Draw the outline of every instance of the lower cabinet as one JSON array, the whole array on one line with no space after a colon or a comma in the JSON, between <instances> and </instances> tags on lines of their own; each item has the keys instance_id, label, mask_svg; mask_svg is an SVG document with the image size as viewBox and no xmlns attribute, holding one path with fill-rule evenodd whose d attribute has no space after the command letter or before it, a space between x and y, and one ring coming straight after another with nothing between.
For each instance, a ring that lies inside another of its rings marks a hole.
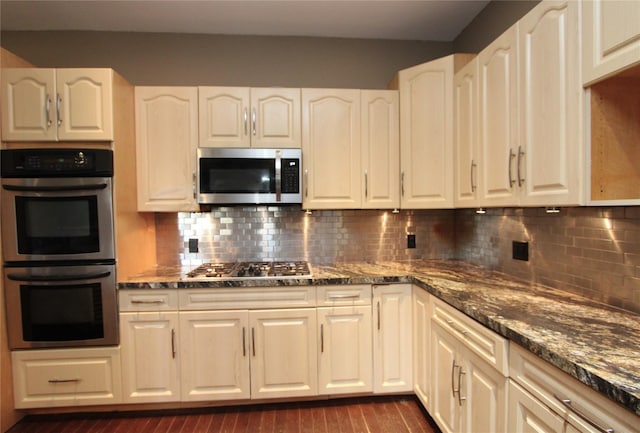
<instances>
[{"instance_id":1,"label":"lower cabinet","mask_svg":"<svg viewBox=\"0 0 640 433\"><path fill-rule=\"evenodd\" d=\"M113 404L122 403L120 356L120 350L118 347L42 350L12 351L12 359L15 405L16 409Z\"/></svg>"},{"instance_id":2,"label":"lower cabinet","mask_svg":"<svg viewBox=\"0 0 640 433\"><path fill-rule=\"evenodd\" d=\"M559 433L563 432L564 420L558 415L551 410L514 382L510 380L509 389L509 404L508 408L509 416L508 432L551 433Z\"/></svg>"},{"instance_id":3,"label":"lower cabinet","mask_svg":"<svg viewBox=\"0 0 640 433\"><path fill-rule=\"evenodd\" d=\"M413 291L413 355L413 371L414 391L416 395L427 410L431 409L429 396L430 376L431 372L430 363L431 346L430 339L431 328L430 323L430 299L431 295L426 291L414 286Z\"/></svg>"}]
</instances>

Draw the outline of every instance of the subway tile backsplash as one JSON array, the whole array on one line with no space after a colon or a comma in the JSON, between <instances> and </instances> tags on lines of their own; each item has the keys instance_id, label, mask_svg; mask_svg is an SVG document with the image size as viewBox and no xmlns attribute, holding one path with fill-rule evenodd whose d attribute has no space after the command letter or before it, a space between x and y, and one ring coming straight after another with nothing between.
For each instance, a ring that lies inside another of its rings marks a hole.
<instances>
[{"instance_id":1,"label":"subway tile backsplash","mask_svg":"<svg viewBox=\"0 0 640 433\"><path fill-rule=\"evenodd\" d=\"M196 266L204 261L277 260L303 259L319 264L359 261L375 262L457 258L510 274L523 279L544 284L588 297L592 299L640 313L640 207L596 207L562 208L560 214L547 214L540 208L507 208L489 209L486 215L478 215L471 209L445 210L403 210L396 214L382 210L315 211L309 216L299 207L240 206L214 208L211 212L167 214L156 213L157 257L159 265ZM512 260L512 244L513 240L529 242L529 261ZM189 253L188 242L191 237L199 239L199 253ZM416 234L416 249L407 248L407 232Z\"/></svg>"}]
</instances>

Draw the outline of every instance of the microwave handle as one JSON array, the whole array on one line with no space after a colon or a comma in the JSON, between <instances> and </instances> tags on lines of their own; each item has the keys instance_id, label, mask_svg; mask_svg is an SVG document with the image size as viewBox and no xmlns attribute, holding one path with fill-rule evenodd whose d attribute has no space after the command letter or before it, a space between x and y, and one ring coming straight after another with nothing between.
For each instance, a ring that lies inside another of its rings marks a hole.
<instances>
[{"instance_id":1,"label":"microwave handle","mask_svg":"<svg viewBox=\"0 0 640 433\"><path fill-rule=\"evenodd\" d=\"M282 174L282 170L281 151L276 149L275 164L275 174L276 196L276 202L280 202L281 200L282 186L281 188Z\"/></svg>"},{"instance_id":2,"label":"microwave handle","mask_svg":"<svg viewBox=\"0 0 640 433\"><path fill-rule=\"evenodd\" d=\"M80 191L84 191L101 190L107 188L108 185L105 183L100 183L98 184L81 185L59 186L31 186L9 185L3 185L2 187L6 190L12 191L27 192L61 192Z\"/></svg>"},{"instance_id":3,"label":"microwave handle","mask_svg":"<svg viewBox=\"0 0 640 433\"><path fill-rule=\"evenodd\" d=\"M36 276L25 274L18 274L8 273L7 278L12 281L31 282L55 282L74 281L98 279L107 277L111 275L110 270L105 272L91 273L87 274L67 275L46 275L48 276L40 275Z\"/></svg>"}]
</instances>

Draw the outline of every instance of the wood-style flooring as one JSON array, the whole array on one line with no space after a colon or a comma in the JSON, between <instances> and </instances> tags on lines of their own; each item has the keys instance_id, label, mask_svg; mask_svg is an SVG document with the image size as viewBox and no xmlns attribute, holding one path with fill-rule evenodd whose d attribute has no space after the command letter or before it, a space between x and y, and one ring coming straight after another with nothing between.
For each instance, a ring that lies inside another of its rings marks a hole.
<instances>
[{"instance_id":1,"label":"wood-style flooring","mask_svg":"<svg viewBox=\"0 0 640 433\"><path fill-rule=\"evenodd\" d=\"M30 415L10 429L8 433L223 433L358 433L362 432L377 433L397 433L408 432L439 433L438 429L414 396L379 397L339 399L322 401L211 408L190 410L135 413L107 413L48 415Z\"/></svg>"}]
</instances>

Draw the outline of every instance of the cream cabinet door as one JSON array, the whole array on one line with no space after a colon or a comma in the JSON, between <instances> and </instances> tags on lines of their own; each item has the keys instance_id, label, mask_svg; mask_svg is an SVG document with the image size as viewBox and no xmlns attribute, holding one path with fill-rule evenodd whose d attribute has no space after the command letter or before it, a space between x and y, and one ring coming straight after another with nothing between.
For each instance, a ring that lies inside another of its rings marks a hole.
<instances>
[{"instance_id":1,"label":"cream cabinet door","mask_svg":"<svg viewBox=\"0 0 640 433\"><path fill-rule=\"evenodd\" d=\"M197 87L135 87L136 134L136 150L138 207L138 211L158 211L162 212L193 211L198 209L195 197L195 177L198 122Z\"/></svg>"},{"instance_id":2,"label":"cream cabinet door","mask_svg":"<svg viewBox=\"0 0 640 433\"><path fill-rule=\"evenodd\" d=\"M409 209L426 208L453 208L453 90L454 56L449 56L400 71L398 77L400 96L401 187L401 207Z\"/></svg>"},{"instance_id":3,"label":"cream cabinet door","mask_svg":"<svg viewBox=\"0 0 640 433\"><path fill-rule=\"evenodd\" d=\"M319 354L318 358L319 394L333 395L343 393L371 392L373 388L372 384L373 374L371 306L361 306L324 307L317 310L317 314L319 333Z\"/></svg>"},{"instance_id":4,"label":"cream cabinet door","mask_svg":"<svg viewBox=\"0 0 640 433\"><path fill-rule=\"evenodd\" d=\"M428 292L414 285L413 290L413 366L414 390L417 396L427 410L431 410L431 405L429 396L430 383L431 379L430 374L431 370L430 365L431 343L430 330L430 296Z\"/></svg>"},{"instance_id":5,"label":"cream cabinet door","mask_svg":"<svg viewBox=\"0 0 640 433\"><path fill-rule=\"evenodd\" d=\"M361 167L360 90L348 89L302 89L303 136L302 141L303 163L303 209L353 209L361 208L361 200L362 172Z\"/></svg>"},{"instance_id":6,"label":"cream cabinet door","mask_svg":"<svg viewBox=\"0 0 640 433\"><path fill-rule=\"evenodd\" d=\"M529 206L580 205L584 202L584 149L582 132L583 104L584 93L582 87L580 63L580 39L579 10L582 3L574 1L546 1L540 3L519 21L520 91L520 121L519 126L522 164L521 173L523 193L520 204Z\"/></svg>"},{"instance_id":7,"label":"cream cabinet door","mask_svg":"<svg viewBox=\"0 0 640 433\"><path fill-rule=\"evenodd\" d=\"M460 407L457 393L459 389L458 375L460 366L458 351L458 341L444 329L432 321L431 332L431 393L430 414L441 429L443 433L459 432L461 427L460 412Z\"/></svg>"},{"instance_id":8,"label":"cream cabinet door","mask_svg":"<svg viewBox=\"0 0 640 433\"><path fill-rule=\"evenodd\" d=\"M380 393L413 391L412 341L412 297L411 284L393 284L391 285L373 285L374 329L373 343L374 357L374 393Z\"/></svg>"},{"instance_id":9,"label":"cream cabinet door","mask_svg":"<svg viewBox=\"0 0 640 433\"><path fill-rule=\"evenodd\" d=\"M180 397L180 382L178 350L178 335L179 325L177 312L141 312L137 313L120 313L121 354L122 362L123 392L123 403L129 403L178 401Z\"/></svg>"},{"instance_id":10,"label":"cream cabinet door","mask_svg":"<svg viewBox=\"0 0 640 433\"><path fill-rule=\"evenodd\" d=\"M181 384L182 401L199 401L245 399L250 399L250 379L248 334L249 330L247 310L231 311L179 312L180 326Z\"/></svg>"},{"instance_id":11,"label":"cream cabinet door","mask_svg":"<svg viewBox=\"0 0 640 433\"><path fill-rule=\"evenodd\" d=\"M564 432L564 420L558 415L531 395L512 380L509 380L508 428L508 431L514 433L560 433Z\"/></svg>"},{"instance_id":12,"label":"cream cabinet door","mask_svg":"<svg viewBox=\"0 0 640 433\"><path fill-rule=\"evenodd\" d=\"M399 208L400 204L399 165L400 152L399 143L399 96L396 90L361 90L362 163L363 177L362 208L373 209L386 209Z\"/></svg>"},{"instance_id":13,"label":"cream cabinet door","mask_svg":"<svg viewBox=\"0 0 640 433\"><path fill-rule=\"evenodd\" d=\"M250 88L244 87L198 87L199 126L199 147L250 147L251 142L250 95Z\"/></svg>"},{"instance_id":14,"label":"cream cabinet door","mask_svg":"<svg viewBox=\"0 0 640 433\"><path fill-rule=\"evenodd\" d=\"M456 207L473 207L478 206L479 200L478 184L481 177L479 172L482 168L478 153L478 64L476 58L463 67L454 77L454 110L455 115L454 130L454 186L455 192L454 203Z\"/></svg>"},{"instance_id":15,"label":"cream cabinet door","mask_svg":"<svg viewBox=\"0 0 640 433\"><path fill-rule=\"evenodd\" d=\"M29 68L7 68L2 70L2 140L7 141L19 141L23 140L44 141L55 141L57 137L56 96L55 89L55 69Z\"/></svg>"},{"instance_id":16,"label":"cream cabinet door","mask_svg":"<svg viewBox=\"0 0 640 433\"><path fill-rule=\"evenodd\" d=\"M312 396L317 395L318 387L317 364L316 308L303 308L299 309L250 310L249 319L251 331L251 398L270 398Z\"/></svg>"},{"instance_id":17,"label":"cream cabinet door","mask_svg":"<svg viewBox=\"0 0 640 433\"><path fill-rule=\"evenodd\" d=\"M584 85L588 85L633 66L640 64L640 3L636 0L591 0L582 2L582 26L584 34L582 48L583 58L582 68Z\"/></svg>"},{"instance_id":18,"label":"cream cabinet door","mask_svg":"<svg viewBox=\"0 0 640 433\"><path fill-rule=\"evenodd\" d=\"M56 89L60 99L57 120L59 140L102 140L109 141L113 140L113 71L109 69L56 69Z\"/></svg>"},{"instance_id":19,"label":"cream cabinet door","mask_svg":"<svg viewBox=\"0 0 640 433\"><path fill-rule=\"evenodd\" d=\"M250 122L251 146L261 148L299 148L301 144L301 101L300 88L251 88L251 117Z\"/></svg>"},{"instance_id":20,"label":"cream cabinet door","mask_svg":"<svg viewBox=\"0 0 640 433\"><path fill-rule=\"evenodd\" d=\"M517 184L518 168L518 115L519 111L518 100L518 52L517 25L513 25L478 54L479 76L479 145L481 170L480 191L480 201L483 206L513 206L518 204L518 188Z\"/></svg>"}]
</instances>

